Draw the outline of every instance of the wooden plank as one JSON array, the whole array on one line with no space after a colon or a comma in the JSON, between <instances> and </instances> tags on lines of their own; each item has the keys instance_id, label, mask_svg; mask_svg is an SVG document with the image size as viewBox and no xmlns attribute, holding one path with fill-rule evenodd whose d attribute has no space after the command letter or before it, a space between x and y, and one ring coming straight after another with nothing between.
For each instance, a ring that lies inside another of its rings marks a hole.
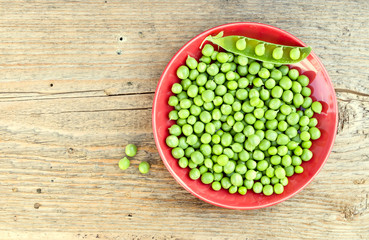
<instances>
[{"instance_id":1,"label":"wooden plank","mask_svg":"<svg viewBox=\"0 0 369 240\"><path fill-rule=\"evenodd\" d=\"M369 5L368 1L326 1L324 6L318 1L252 1L158 1L124 1L112 0L72 1L56 0L50 1L0 0L0 195L0 239L249 239L369 239L369 220L368 207L369 185L369 71L368 15ZM223 209L204 203L187 192L173 179L162 163L156 149L151 129L151 105L157 82L166 65L175 52L192 37L213 26L235 21L251 21L267 23L289 31L311 46L327 68L336 90L340 114L338 133L333 151L323 169L312 183L296 196L275 206L251 211L236 211ZM131 142L136 143L140 150L127 171L120 171L116 163L124 154L124 146ZM152 168L148 175L140 175L136 167L143 160L150 161Z\"/></svg>"}]
</instances>

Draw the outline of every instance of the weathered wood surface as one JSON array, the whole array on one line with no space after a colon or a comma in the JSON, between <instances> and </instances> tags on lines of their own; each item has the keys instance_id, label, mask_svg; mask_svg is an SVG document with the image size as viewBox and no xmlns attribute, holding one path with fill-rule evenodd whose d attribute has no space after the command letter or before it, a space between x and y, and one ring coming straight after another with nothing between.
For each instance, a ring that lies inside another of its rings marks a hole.
<instances>
[{"instance_id":1,"label":"weathered wood surface","mask_svg":"<svg viewBox=\"0 0 369 240\"><path fill-rule=\"evenodd\" d=\"M0 1L0 238L2 239L264 239L369 239L369 67L369 47L368 40L369 2L365 0L357 1L243 1L114 1L110 0L72 1L40 1ZM321 172L309 186L296 196L276 206L252 211L235 211L219 208L200 201L177 184L161 162L153 140L151 124L151 107L155 88L162 71L174 53L192 37L213 26L235 21L251 21L267 23L289 31L310 45L326 66L336 90L340 113L338 134L332 154ZM130 168L124 173L117 168L117 161L123 154L123 147L129 142L137 143L140 149ZM145 176L138 174L137 165L141 160L148 160L152 166L151 172Z\"/></svg>"}]
</instances>

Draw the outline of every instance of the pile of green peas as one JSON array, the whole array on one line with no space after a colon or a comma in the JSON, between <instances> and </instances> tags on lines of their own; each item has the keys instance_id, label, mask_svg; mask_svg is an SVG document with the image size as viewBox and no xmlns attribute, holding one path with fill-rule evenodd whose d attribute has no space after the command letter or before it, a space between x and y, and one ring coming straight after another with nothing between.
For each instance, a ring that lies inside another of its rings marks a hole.
<instances>
[{"instance_id":1,"label":"pile of green peas","mask_svg":"<svg viewBox=\"0 0 369 240\"><path fill-rule=\"evenodd\" d=\"M212 45L206 44L202 50L202 56L198 61L189 55L185 63L176 70L181 83L173 83L171 90L175 94L169 97L168 104L175 108L169 114L169 119L177 121L169 129L169 135L166 139L166 144L172 148L171 152L181 168L190 168L189 177L194 180L200 179L203 184L210 184L213 190L218 191L222 188L228 190L232 194L237 192L242 195L246 194L248 190L266 195L281 194L288 183L288 177L303 172L302 162L311 160L313 154L309 149L312 145L312 140L320 139L321 133L317 126L318 120L312 116L316 113L322 113L322 103L312 100L308 76L300 75L297 69L291 69L286 65L280 65L256 61L241 55L235 55L229 52L217 52Z\"/></svg>"}]
</instances>

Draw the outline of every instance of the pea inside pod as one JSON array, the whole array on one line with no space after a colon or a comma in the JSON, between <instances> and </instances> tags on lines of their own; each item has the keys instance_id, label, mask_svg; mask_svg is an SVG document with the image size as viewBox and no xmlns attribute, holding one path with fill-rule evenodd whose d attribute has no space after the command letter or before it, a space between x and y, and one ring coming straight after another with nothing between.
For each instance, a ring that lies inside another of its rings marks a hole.
<instances>
[{"instance_id":1,"label":"pea inside pod","mask_svg":"<svg viewBox=\"0 0 369 240\"><path fill-rule=\"evenodd\" d=\"M235 35L223 37L223 31L215 36L210 35L205 38L204 42L209 41L221 47L227 51L254 59L266 62L277 64L291 64L300 62L304 59L309 55L311 51L311 47L301 47L282 45L276 44L242 36L235 36Z\"/></svg>"}]
</instances>

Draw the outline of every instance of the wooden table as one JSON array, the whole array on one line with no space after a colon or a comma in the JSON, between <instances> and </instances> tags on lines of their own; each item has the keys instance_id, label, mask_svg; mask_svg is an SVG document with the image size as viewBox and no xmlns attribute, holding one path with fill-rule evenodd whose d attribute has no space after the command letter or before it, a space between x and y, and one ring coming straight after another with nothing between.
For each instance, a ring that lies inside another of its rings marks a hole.
<instances>
[{"instance_id":1,"label":"wooden table","mask_svg":"<svg viewBox=\"0 0 369 240\"><path fill-rule=\"evenodd\" d=\"M369 212L368 208L369 188L369 38L369 4L367 0L353 1L288 1L227 1L127 1L99 0L81 1L1 0L0 5L0 167L0 239L249 239L369 239ZM330 75L337 94L339 110L339 126L334 148L324 168L311 184L295 197L272 207L250 211L227 210L210 205L194 197L177 184L164 166L156 150L151 128L151 109L155 88L162 71L175 52L192 37L213 26L236 21L255 21L273 25L288 31L310 45L321 59ZM124 154L123 147L128 143L136 143L140 150L127 171L121 171L116 163ZM148 175L138 174L137 165L142 160L150 161L152 168Z\"/></svg>"}]
</instances>

